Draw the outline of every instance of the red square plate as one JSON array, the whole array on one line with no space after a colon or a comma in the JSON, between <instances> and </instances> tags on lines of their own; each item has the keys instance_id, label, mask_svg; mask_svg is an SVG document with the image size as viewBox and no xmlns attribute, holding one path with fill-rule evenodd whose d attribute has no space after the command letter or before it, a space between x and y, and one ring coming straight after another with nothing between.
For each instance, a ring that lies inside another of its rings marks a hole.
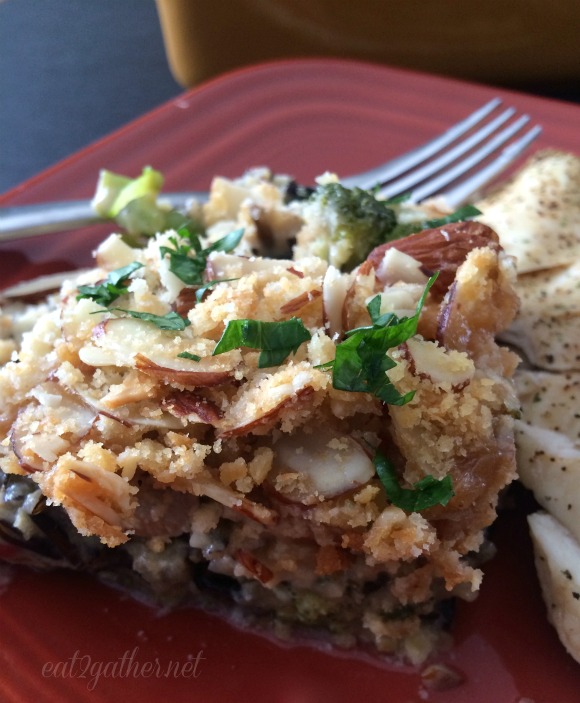
<instances>
[{"instance_id":1,"label":"red square plate","mask_svg":"<svg viewBox=\"0 0 580 703\"><path fill-rule=\"evenodd\" d=\"M455 647L443 658L466 676L463 685L442 693L425 690L417 671L372 663L353 656L339 656L301 646L283 646L191 608L163 615L77 573L38 573L17 568L0 598L0 698L4 703L109 701L230 703L234 701L258 703L338 703L354 701L399 703L427 701L451 703L576 703L580 686L580 667L566 654L547 621L534 570L524 513L507 512L493 529L499 555L487 566L482 592L476 603L459 605L454 626ZM346 174L367 168L418 145L496 95L529 114L545 128L537 146L579 151L580 107L384 67L332 60L304 60L262 65L230 74L186 93L0 197L0 205L91 197L100 167L136 176L147 163L166 174L166 190L207 189L212 175L237 176L250 166L266 165L306 183L325 170ZM44 272L62 270L88 264L93 247L111 228L96 226L82 230L0 245L0 274L3 285Z\"/></svg>"}]
</instances>

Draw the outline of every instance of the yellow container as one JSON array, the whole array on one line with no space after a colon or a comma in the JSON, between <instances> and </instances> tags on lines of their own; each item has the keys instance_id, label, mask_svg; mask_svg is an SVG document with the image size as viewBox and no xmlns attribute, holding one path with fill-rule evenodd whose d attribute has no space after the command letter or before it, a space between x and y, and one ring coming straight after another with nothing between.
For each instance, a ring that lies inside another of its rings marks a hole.
<instances>
[{"instance_id":1,"label":"yellow container","mask_svg":"<svg viewBox=\"0 0 580 703\"><path fill-rule=\"evenodd\" d=\"M511 87L580 79L580 2L575 0L489 0L199 0L156 0L169 64L174 77L182 86L190 86L233 68L277 58L326 56L354 58Z\"/></svg>"}]
</instances>

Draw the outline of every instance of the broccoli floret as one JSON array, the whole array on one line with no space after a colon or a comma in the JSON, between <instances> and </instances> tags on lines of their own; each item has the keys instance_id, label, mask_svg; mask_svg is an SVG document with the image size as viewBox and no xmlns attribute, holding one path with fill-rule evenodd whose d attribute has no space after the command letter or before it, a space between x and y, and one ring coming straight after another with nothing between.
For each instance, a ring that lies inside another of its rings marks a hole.
<instances>
[{"instance_id":1,"label":"broccoli floret","mask_svg":"<svg viewBox=\"0 0 580 703\"><path fill-rule=\"evenodd\" d=\"M378 200L371 192L357 188L349 189L337 182L319 185L303 206L306 224L298 233L294 253L295 257L314 255L324 259L341 271L349 271L364 261L373 249L383 243L405 237L422 230L472 218L480 213L473 205L467 205L448 215L435 219L425 219L426 212L418 207L405 210L405 198L388 201Z\"/></svg>"},{"instance_id":2,"label":"broccoli floret","mask_svg":"<svg viewBox=\"0 0 580 703\"><path fill-rule=\"evenodd\" d=\"M327 260L335 267L347 271L364 261L372 249L388 240L390 234L397 222L396 213L384 202L376 199L371 192L357 188L349 189L338 183L328 183L318 187L311 197L308 204L309 215L313 215L316 222L316 232L310 232L310 241L305 242L309 252Z\"/></svg>"}]
</instances>

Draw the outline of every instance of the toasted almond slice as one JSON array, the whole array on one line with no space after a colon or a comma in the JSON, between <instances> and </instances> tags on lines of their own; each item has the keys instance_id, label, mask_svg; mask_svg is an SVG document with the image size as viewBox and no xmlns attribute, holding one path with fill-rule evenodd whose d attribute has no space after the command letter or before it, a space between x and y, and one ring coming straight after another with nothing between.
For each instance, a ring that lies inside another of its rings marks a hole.
<instances>
[{"instance_id":1,"label":"toasted almond slice","mask_svg":"<svg viewBox=\"0 0 580 703\"><path fill-rule=\"evenodd\" d=\"M290 315L297 312L321 296L323 292L319 289L314 289L309 291L305 291L283 304L280 308L280 312L285 315Z\"/></svg>"},{"instance_id":2,"label":"toasted almond slice","mask_svg":"<svg viewBox=\"0 0 580 703\"><path fill-rule=\"evenodd\" d=\"M266 566L256 558L253 554L246 550L238 549L234 555L236 560L255 578L263 584L267 584L273 580L273 572Z\"/></svg>"},{"instance_id":3,"label":"toasted almond slice","mask_svg":"<svg viewBox=\"0 0 580 703\"><path fill-rule=\"evenodd\" d=\"M125 375L121 383L110 387L108 392L101 399L101 403L107 408L114 410L122 406L140 402L155 398L158 390L155 380L144 375L137 371L132 370Z\"/></svg>"},{"instance_id":4,"label":"toasted almond slice","mask_svg":"<svg viewBox=\"0 0 580 703\"><path fill-rule=\"evenodd\" d=\"M218 385L227 381L231 378L241 359L241 354L238 349L215 357L211 357L211 348L206 344L200 362L178 356L182 353L191 351L194 342L191 338L179 333L159 329L148 323L132 318L109 318L96 325L93 330L92 341L79 349L79 356L83 362L91 366L122 366L136 368L145 373L167 383L205 387Z\"/></svg>"},{"instance_id":5,"label":"toasted almond slice","mask_svg":"<svg viewBox=\"0 0 580 703\"><path fill-rule=\"evenodd\" d=\"M183 287L176 298L174 306L177 313L183 317L186 317L191 310L197 305L197 289L193 287ZM207 280L214 280L215 276L209 276Z\"/></svg>"},{"instance_id":6,"label":"toasted almond slice","mask_svg":"<svg viewBox=\"0 0 580 703\"><path fill-rule=\"evenodd\" d=\"M433 288L441 293L445 292L454 280L457 269L465 260L470 251L476 248L487 247L499 249L499 242L497 234L489 227L478 222L469 221L453 223L440 227L422 231L404 238L385 243L374 249L370 254L368 259L375 269L379 268L386 253L390 248L394 248L419 261L428 272L440 271L439 276Z\"/></svg>"},{"instance_id":7,"label":"toasted almond slice","mask_svg":"<svg viewBox=\"0 0 580 703\"><path fill-rule=\"evenodd\" d=\"M42 457L41 453L45 456L50 454L55 458L58 451L67 451L69 443L57 436L44 433L31 436L28 431L29 419L26 407L19 412L15 421L12 426L9 434L10 444L21 468L28 473L46 470L50 465L48 461Z\"/></svg>"},{"instance_id":8,"label":"toasted almond slice","mask_svg":"<svg viewBox=\"0 0 580 703\"><path fill-rule=\"evenodd\" d=\"M68 271L40 276L30 280L23 281L7 288L3 289L0 294L0 301L13 300L19 300L29 302L35 302L44 298L50 293L58 291L64 282L85 272L84 268L82 271Z\"/></svg>"},{"instance_id":9,"label":"toasted almond slice","mask_svg":"<svg viewBox=\"0 0 580 703\"><path fill-rule=\"evenodd\" d=\"M324 277L322 290L323 300L323 308L324 320L330 336L341 335L343 330L343 312L345 304L345 300L350 286L351 280L350 276L341 273L338 269L333 266L329 266Z\"/></svg>"},{"instance_id":10,"label":"toasted almond slice","mask_svg":"<svg viewBox=\"0 0 580 703\"><path fill-rule=\"evenodd\" d=\"M195 393L187 391L175 391L162 400L161 407L177 417L184 417L191 418L192 415L201 423L215 425L219 423L224 413L220 409L220 408L209 400L200 396Z\"/></svg>"},{"instance_id":11,"label":"toasted almond slice","mask_svg":"<svg viewBox=\"0 0 580 703\"><path fill-rule=\"evenodd\" d=\"M450 384L455 390L463 387L472 379L475 372L475 366L473 362L465 353L452 350L447 350L434 342L424 340L414 336L401 346L405 351L405 356L410 361L412 372L421 377L430 379L434 384Z\"/></svg>"},{"instance_id":12,"label":"toasted almond slice","mask_svg":"<svg viewBox=\"0 0 580 703\"><path fill-rule=\"evenodd\" d=\"M49 381L34 388L31 393L35 399L20 410L10 432L11 446L22 468L29 472L46 470L56 461L59 455L68 450L72 442L78 441L90 431L97 416L95 410L78 396L68 392L56 382Z\"/></svg>"},{"instance_id":13,"label":"toasted almond slice","mask_svg":"<svg viewBox=\"0 0 580 703\"><path fill-rule=\"evenodd\" d=\"M314 389L309 385L299 389L290 396L283 399L275 406L255 416L251 419L236 426L223 429L220 433L220 437L227 438L241 436L252 433L263 434L267 432L271 429L279 422L284 411L290 408L306 401L308 397L314 393Z\"/></svg>"},{"instance_id":14,"label":"toasted almond slice","mask_svg":"<svg viewBox=\"0 0 580 703\"><path fill-rule=\"evenodd\" d=\"M233 371L213 370L203 370L187 369L172 367L158 365L145 355L138 353L134 358L136 368L146 374L154 377L166 383L174 383L179 385L199 387L213 387L227 382L233 377Z\"/></svg>"},{"instance_id":15,"label":"toasted almond slice","mask_svg":"<svg viewBox=\"0 0 580 703\"><path fill-rule=\"evenodd\" d=\"M182 429L182 422L177 418L166 412L151 416L145 415L144 410L156 410L155 401L137 402L116 407L111 407L102 401L108 396L101 397L86 388L79 387L74 390L84 402L98 414L116 421L128 427L137 426L155 429Z\"/></svg>"},{"instance_id":16,"label":"toasted almond slice","mask_svg":"<svg viewBox=\"0 0 580 703\"><path fill-rule=\"evenodd\" d=\"M261 504L251 500L242 494L235 491L229 487L212 478L207 477L196 479L192 482L192 488L195 494L200 496L204 495L209 497L224 506L239 512L264 525L274 525L278 520L278 514L273 510Z\"/></svg>"},{"instance_id":17,"label":"toasted almond slice","mask_svg":"<svg viewBox=\"0 0 580 703\"><path fill-rule=\"evenodd\" d=\"M423 269L421 262L395 247L391 247L385 251L383 258L376 269L376 274L379 281L384 285L392 285L399 282L408 283L418 283L424 286L427 281L427 277Z\"/></svg>"},{"instance_id":18,"label":"toasted almond slice","mask_svg":"<svg viewBox=\"0 0 580 703\"><path fill-rule=\"evenodd\" d=\"M275 453L274 468L268 476L268 480L277 491L286 499L308 505L313 504L347 493L364 485L374 476L375 471L373 463L361 445L350 436L340 436L327 429L320 428L314 433L296 432L279 440L274 447Z\"/></svg>"},{"instance_id":19,"label":"toasted almond slice","mask_svg":"<svg viewBox=\"0 0 580 703\"><path fill-rule=\"evenodd\" d=\"M85 345L79 350L79 355L82 361L91 366L104 366L109 365L134 367L134 355L145 350L149 352L165 349L167 354L172 353L168 350L176 346L174 341L175 333L161 330L150 324L140 320L128 317L110 318L99 321L95 320L95 325L93 329L92 342Z\"/></svg>"}]
</instances>

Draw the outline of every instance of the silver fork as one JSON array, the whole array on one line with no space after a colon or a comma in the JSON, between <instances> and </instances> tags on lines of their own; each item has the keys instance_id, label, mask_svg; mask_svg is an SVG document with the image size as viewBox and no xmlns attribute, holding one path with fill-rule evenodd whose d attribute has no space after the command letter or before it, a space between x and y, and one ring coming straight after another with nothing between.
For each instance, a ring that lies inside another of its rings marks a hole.
<instances>
[{"instance_id":1,"label":"silver fork","mask_svg":"<svg viewBox=\"0 0 580 703\"><path fill-rule=\"evenodd\" d=\"M502 102L499 98L494 98L464 119L423 145L368 171L342 178L341 182L347 187L374 188L380 186L378 192L381 197L390 198L404 194L408 195L410 202L418 203L434 195L442 196L449 207L453 210L471 197L514 161L541 134L541 127L537 125L522 133L530 118L527 114L513 120L517 110L510 107L496 114ZM94 211L89 200L81 200L0 208L0 241L4 241L77 228L103 221ZM179 209L185 209L192 198L207 199L207 193L181 193L161 194L160 199Z\"/></svg>"}]
</instances>

